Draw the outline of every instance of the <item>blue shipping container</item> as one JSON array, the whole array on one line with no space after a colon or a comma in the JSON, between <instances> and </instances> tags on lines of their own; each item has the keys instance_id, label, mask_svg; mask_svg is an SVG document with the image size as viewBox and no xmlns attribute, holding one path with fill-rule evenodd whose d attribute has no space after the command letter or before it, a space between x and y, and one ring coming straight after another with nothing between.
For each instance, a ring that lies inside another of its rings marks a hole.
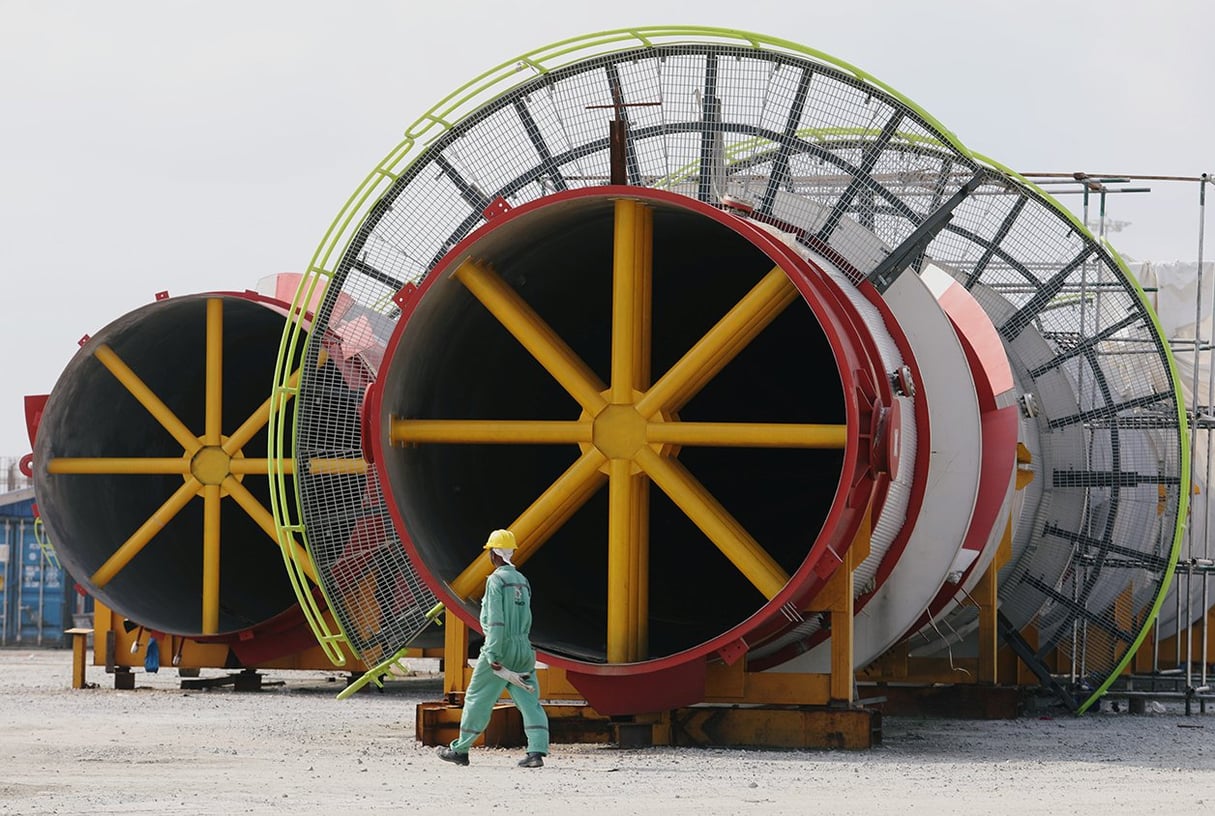
<instances>
[{"instance_id":1,"label":"blue shipping container","mask_svg":"<svg viewBox=\"0 0 1215 816\"><path fill-rule=\"evenodd\" d=\"M71 610L74 593L69 593L67 576L56 560L44 552L35 534L34 497L32 488L0 494L0 645L61 646L65 643L63 632L72 625Z\"/></svg>"}]
</instances>

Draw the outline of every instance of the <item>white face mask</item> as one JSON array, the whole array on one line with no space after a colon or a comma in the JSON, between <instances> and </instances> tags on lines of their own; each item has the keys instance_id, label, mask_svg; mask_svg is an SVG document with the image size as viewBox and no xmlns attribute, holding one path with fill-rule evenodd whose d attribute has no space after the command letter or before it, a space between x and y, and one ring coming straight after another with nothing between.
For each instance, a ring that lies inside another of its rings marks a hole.
<instances>
[{"instance_id":1,"label":"white face mask","mask_svg":"<svg viewBox=\"0 0 1215 816\"><path fill-rule=\"evenodd\" d=\"M513 555L513 550L493 548L492 551L494 553L504 560L507 564L511 564L511 560Z\"/></svg>"}]
</instances>

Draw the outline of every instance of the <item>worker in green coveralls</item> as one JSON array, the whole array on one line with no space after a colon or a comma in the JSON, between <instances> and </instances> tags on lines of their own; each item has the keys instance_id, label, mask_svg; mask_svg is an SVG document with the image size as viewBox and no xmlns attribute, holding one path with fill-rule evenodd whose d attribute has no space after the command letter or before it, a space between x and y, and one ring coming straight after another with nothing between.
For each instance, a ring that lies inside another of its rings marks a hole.
<instances>
[{"instance_id":1,"label":"worker in green coveralls","mask_svg":"<svg viewBox=\"0 0 1215 816\"><path fill-rule=\"evenodd\" d=\"M495 569L487 579L481 606L480 619L484 640L465 695L458 739L438 750L440 759L464 766L469 765L468 748L488 726L493 706L506 688L522 716L527 743L527 755L517 765L526 768L540 768L548 752L549 733L547 716L539 702L539 688L535 670L535 653L530 643L531 613L531 590L529 582L511 563L518 543L510 530L494 530L484 546Z\"/></svg>"}]
</instances>

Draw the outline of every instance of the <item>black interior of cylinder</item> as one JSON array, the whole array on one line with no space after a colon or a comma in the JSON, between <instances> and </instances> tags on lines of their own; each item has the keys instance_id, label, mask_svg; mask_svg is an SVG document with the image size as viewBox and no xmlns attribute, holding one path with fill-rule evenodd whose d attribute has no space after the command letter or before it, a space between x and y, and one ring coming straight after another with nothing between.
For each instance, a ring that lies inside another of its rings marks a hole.
<instances>
[{"instance_id":1,"label":"black interior of cylinder","mask_svg":"<svg viewBox=\"0 0 1215 816\"><path fill-rule=\"evenodd\" d=\"M448 419L577 419L581 408L460 283L445 277L426 292L382 378L385 416ZM392 449L386 456L392 497L431 572L451 581L475 558L490 530L508 525L580 455L576 445L424 445ZM491 265L605 382L610 382L612 203L604 198L548 207L488 234L466 253ZM661 205L653 222L653 380L667 370L776 264L736 232L703 215ZM829 344L809 307L799 297L678 413L684 421L843 423L845 419L839 376ZM843 451L690 447L681 449L677 458L790 574L810 551L837 488ZM657 486L650 485L650 657L657 658L691 648L741 623L765 604L763 597ZM548 652L591 661L604 660L606 647L607 487L602 487L522 568L534 586L532 641Z\"/></svg>"},{"instance_id":2,"label":"black interior of cylinder","mask_svg":"<svg viewBox=\"0 0 1215 816\"><path fill-rule=\"evenodd\" d=\"M45 463L56 457L181 457L183 448L93 355L93 349L105 342L195 435L203 433L205 413L206 301L212 297L198 295L157 302L130 313L105 327L71 360L52 392L37 435L36 495L52 544L71 575L106 605L152 630L188 635L201 633L203 522L203 500L195 496L103 589L92 585L88 578L184 483L180 475L48 475ZM221 500L220 632L234 632L264 622L296 604L277 544L229 497ZM285 317L256 302L223 296L223 434L230 434L268 398ZM265 475L245 475L242 483L269 512L269 484ZM245 458L266 458L267 438L264 430L242 449Z\"/></svg>"}]
</instances>

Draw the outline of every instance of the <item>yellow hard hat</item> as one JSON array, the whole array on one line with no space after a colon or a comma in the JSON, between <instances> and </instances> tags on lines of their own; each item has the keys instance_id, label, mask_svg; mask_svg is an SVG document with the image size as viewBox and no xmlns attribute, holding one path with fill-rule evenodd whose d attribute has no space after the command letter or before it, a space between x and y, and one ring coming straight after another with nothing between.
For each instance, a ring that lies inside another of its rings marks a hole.
<instances>
[{"instance_id":1,"label":"yellow hard hat","mask_svg":"<svg viewBox=\"0 0 1215 816\"><path fill-rule=\"evenodd\" d=\"M492 532L483 548L486 550L494 549L509 550L515 550L517 546L516 538L510 530L500 529Z\"/></svg>"}]
</instances>

